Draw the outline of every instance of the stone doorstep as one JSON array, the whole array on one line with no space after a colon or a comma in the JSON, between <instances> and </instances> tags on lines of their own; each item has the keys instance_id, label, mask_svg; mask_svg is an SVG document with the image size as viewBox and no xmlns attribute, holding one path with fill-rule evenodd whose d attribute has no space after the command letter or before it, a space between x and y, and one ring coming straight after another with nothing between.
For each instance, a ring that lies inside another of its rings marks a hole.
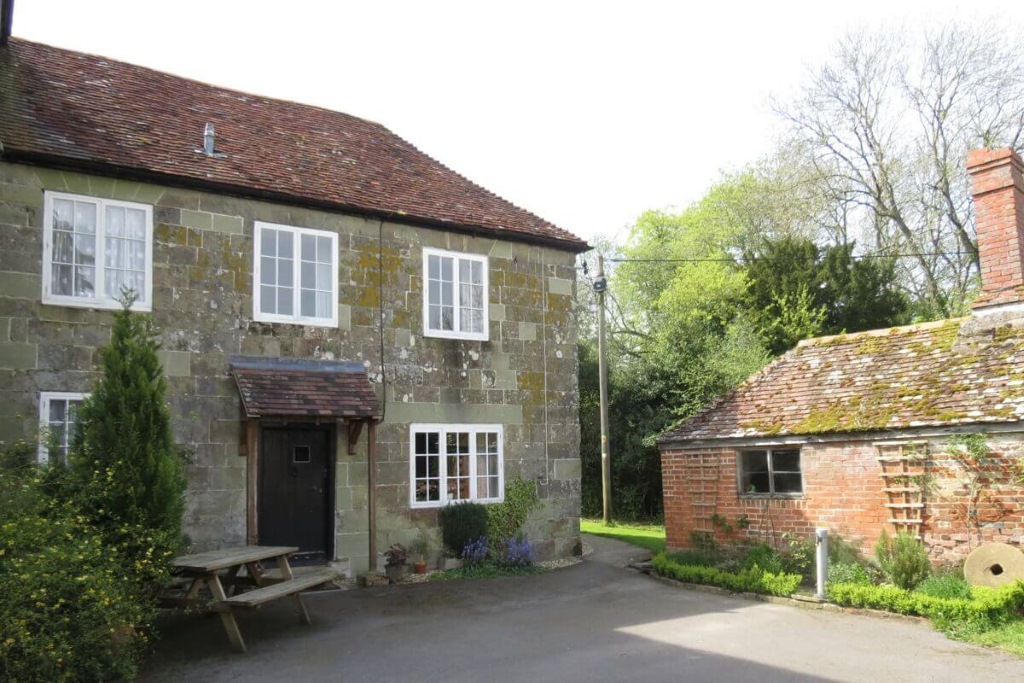
<instances>
[{"instance_id":1,"label":"stone doorstep","mask_svg":"<svg viewBox=\"0 0 1024 683\"><path fill-rule=\"evenodd\" d=\"M897 614L880 610L861 608L843 607L817 598L813 596L797 596L783 597L744 592L737 593L718 587L683 582L659 575L652 571L648 575L656 580L669 585L694 591L729 597L789 606L798 608L859 615L930 626L930 621L925 617Z\"/></svg>"}]
</instances>

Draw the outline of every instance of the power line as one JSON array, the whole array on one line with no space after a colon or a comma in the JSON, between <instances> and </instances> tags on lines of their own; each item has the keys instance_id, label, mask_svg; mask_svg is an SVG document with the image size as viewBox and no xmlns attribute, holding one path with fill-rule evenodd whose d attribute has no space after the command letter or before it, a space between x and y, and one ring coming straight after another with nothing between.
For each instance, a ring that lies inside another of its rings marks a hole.
<instances>
[{"instance_id":1,"label":"power line","mask_svg":"<svg viewBox=\"0 0 1024 683\"><path fill-rule=\"evenodd\" d=\"M607 261L615 263L735 263L741 259L735 258L686 258L672 259L650 258L608 258ZM950 256L968 256L968 252L933 252L931 253L887 254L867 254L850 256L851 260L876 259L891 259L921 257Z\"/></svg>"}]
</instances>

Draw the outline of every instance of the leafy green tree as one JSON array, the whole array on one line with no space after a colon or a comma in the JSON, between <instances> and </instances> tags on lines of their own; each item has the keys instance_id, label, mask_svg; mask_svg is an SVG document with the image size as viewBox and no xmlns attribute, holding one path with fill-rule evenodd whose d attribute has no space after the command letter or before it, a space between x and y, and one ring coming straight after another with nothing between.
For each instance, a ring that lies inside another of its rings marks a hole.
<instances>
[{"instance_id":1,"label":"leafy green tree","mask_svg":"<svg viewBox=\"0 0 1024 683\"><path fill-rule=\"evenodd\" d=\"M757 253L749 252L745 256L747 281L746 304L755 326L773 354L779 354L794 346L800 339L825 334L834 334L893 326L908 321L910 308L906 296L898 290L892 261L877 259L857 259L853 257L854 242L822 248L808 238L787 236L761 241Z\"/></svg>"}]
</instances>

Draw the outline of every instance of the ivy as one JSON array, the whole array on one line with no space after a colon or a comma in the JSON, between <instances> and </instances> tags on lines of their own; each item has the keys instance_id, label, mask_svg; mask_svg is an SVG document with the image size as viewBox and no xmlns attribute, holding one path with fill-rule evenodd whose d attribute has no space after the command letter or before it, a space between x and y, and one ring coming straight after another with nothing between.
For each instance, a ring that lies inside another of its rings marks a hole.
<instances>
[{"instance_id":1,"label":"ivy","mask_svg":"<svg viewBox=\"0 0 1024 683\"><path fill-rule=\"evenodd\" d=\"M487 506L487 536L494 542L516 537L520 534L530 511L538 507L540 502L535 482L519 479L506 483L504 502L493 504Z\"/></svg>"}]
</instances>

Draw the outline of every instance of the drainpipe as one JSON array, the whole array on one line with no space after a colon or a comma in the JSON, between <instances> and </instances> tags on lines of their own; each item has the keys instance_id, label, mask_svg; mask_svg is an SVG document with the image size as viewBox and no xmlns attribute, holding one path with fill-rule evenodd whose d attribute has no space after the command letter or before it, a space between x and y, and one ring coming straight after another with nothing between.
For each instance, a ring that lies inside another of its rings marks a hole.
<instances>
[{"instance_id":1,"label":"drainpipe","mask_svg":"<svg viewBox=\"0 0 1024 683\"><path fill-rule=\"evenodd\" d=\"M368 440L367 458L368 472L368 516L369 550L369 572L377 572L377 552L376 533L377 529L376 508L377 479L376 460L376 420L370 419L367 436Z\"/></svg>"}]
</instances>

